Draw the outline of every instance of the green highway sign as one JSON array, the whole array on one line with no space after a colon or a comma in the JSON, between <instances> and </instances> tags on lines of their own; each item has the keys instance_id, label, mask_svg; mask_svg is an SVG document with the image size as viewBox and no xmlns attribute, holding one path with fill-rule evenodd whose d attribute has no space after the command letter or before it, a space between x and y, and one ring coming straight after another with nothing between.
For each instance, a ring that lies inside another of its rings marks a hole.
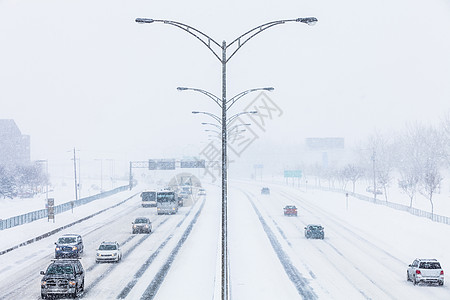
<instances>
[{"instance_id":1,"label":"green highway sign","mask_svg":"<svg viewBox=\"0 0 450 300\"><path fill-rule=\"evenodd\" d=\"M284 173L284 177L287 178L301 178L302 176L302 171L300 170L285 170Z\"/></svg>"}]
</instances>

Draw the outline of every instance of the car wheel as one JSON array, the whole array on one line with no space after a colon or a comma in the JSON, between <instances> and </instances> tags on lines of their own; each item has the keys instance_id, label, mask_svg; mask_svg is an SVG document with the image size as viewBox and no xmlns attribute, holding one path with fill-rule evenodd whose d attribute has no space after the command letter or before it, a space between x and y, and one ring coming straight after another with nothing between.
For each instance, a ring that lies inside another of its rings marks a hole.
<instances>
[{"instance_id":1,"label":"car wheel","mask_svg":"<svg viewBox=\"0 0 450 300\"><path fill-rule=\"evenodd\" d=\"M413 280L413 284L416 285L417 285L416 276L414 276Z\"/></svg>"},{"instance_id":2,"label":"car wheel","mask_svg":"<svg viewBox=\"0 0 450 300\"><path fill-rule=\"evenodd\" d=\"M47 299L47 296L42 293L41 294L41 298L43 299Z\"/></svg>"},{"instance_id":3,"label":"car wheel","mask_svg":"<svg viewBox=\"0 0 450 300\"><path fill-rule=\"evenodd\" d=\"M84 291L84 280L83 278L81 289L79 290Z\"/></svg>"},{"instance_id":4,"label":"car wheel","mask_svg":"<svg viewBox=\"0 0 450 300\"><path fill-rule=\"evenodd\" d=\"M443 286L444 285L444 281L440 281L439 284L441 286Z\"/></svg>"},{"instance_id":5,"label":"car wheel","mask_svg":"<svg viewBox=\"0 0 450 300\"><path fill-rule=\"evenodd\" d=\"M406 277L408 278L406 278L408 282L410 281L409 274L408 270L406 274L407 276Z\"/></svg>"}]
</instances>

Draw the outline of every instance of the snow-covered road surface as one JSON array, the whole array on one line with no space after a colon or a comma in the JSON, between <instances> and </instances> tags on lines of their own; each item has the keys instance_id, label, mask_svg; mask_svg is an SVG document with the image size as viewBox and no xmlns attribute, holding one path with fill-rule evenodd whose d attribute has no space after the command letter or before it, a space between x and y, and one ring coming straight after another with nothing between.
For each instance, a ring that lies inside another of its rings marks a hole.
<instances>
[{"instance_id":1,"label":"snow-covered road surface","mask_svg":"<svg viewBox=\"0 0 450 300\"><path fill-rule=\"evenodd\" d=\"M450 226L434 223L428 220L351 198L347 211L342 195L312 190L307 192L282 185L232 181L228 192L230 287L231 299L450 299L450 291L447 286L415 285L406 281L406 267L417 257L438 258L446 273L450 264L450 243L444 238L450 234ZM80 233L83 237L86 250L81 260L86 272L86 289L81 298L88 299L219 299L220 279L220 236L221 198L219 186L207 186L207 196L199 199L193 206L180 208L178 215L158 216L154 208L141 208L138 196L110 210L74 226L60 233ZM45 269L53 257L55 235L0 256L0 299L38 299L40 294L40 271ZM123 252L123 260L117 264L95 264L95 250L103 240L119 241ZM154 231L150 234L131 235L131 222L138 216L149 216L153 223ZM304 228L309 223L322 224L325 229L325 240L305 239ZM285 217L282 208L286 205L297 205L299 217ZM260 190L263 185L270 186L270 195L261 195Z\"/></svg>"}]
</instances>

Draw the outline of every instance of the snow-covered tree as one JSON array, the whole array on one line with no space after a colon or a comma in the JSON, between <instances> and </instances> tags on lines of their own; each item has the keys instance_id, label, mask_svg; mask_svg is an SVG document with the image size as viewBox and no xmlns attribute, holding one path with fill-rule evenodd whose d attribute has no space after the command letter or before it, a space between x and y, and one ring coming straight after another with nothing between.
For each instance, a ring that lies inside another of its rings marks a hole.
<instances>
[{"instance_id":1,"label":"snow-covered tree","mask_svg":"<svg viewBox=\"0 0 450 300\"><path fill-rule=\"evenodd\" d=\"M352 183L352 192L355 193L355 187L356 181L360 179L364 174L364 170L362 167L358 166L355 164L349 164L343 168L341 173L343 178L347 181L351 181Z\"/></svg>"}]
</instances>

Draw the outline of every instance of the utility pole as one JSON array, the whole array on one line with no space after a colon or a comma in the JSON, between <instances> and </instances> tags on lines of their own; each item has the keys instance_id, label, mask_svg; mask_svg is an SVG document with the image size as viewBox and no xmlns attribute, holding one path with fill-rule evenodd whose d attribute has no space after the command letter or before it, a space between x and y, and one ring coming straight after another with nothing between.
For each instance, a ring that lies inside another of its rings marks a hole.
<instances>
[{"instance_id":1,"label":"utility pole","mask_svg":"<svg viewBox=\"0 0 450 300\"><path fill-rule=\"evenodd\" d=\"M373 160L373 186L374 202L376 202L376 177L375 160L375 149L373 149L372 162Z\"/></svg>"},{"instance_id":2,"label":"utility pole","mask_svg":"<svg viewBox=\"0 0 450 300\"><path fill-rule=\"evenodd\" d=\"M74 158L73 156L74 166L74 172L75 190L75 200L78 200L78 189L77 180L76 163L76 150L74 146L73 151ZM73 208L74 204L72 200L71 209L72 207L72 214L73 212Z\"/></svg>"}]
</instances>

